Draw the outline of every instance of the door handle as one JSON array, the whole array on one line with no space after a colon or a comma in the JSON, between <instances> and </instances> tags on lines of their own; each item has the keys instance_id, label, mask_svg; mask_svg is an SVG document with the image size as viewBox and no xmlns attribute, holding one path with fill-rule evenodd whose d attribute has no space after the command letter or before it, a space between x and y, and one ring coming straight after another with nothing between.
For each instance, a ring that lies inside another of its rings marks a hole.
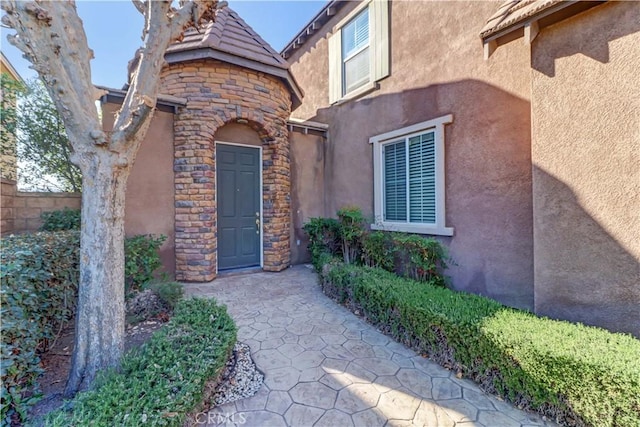
<instances>
[{"instance_id":1,"label":"door handle","mask_svg":"<svg viewBox=\"0 0 640 427\"><path fill-rule=\"evenodd\" d=\"M261 222L259 217L259 213L256 213L257 218L256 218L255 222L257 227L256 233L259 234L260 234L260 226Z\"/></svg>"}]
</instances>

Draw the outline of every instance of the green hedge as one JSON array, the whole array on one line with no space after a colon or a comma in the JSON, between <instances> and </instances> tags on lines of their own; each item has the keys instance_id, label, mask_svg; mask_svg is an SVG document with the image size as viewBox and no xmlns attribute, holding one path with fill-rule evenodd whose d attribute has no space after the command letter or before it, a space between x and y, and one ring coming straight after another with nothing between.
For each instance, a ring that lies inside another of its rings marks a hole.
<instances>
[{"instance_id":1,"label":"green hedge","mask_svg":"<svg viewBox=\"0 0 640 427\"><path fill-rule=\"evenodd\" d=\"M80 231L73 230L14 235L1 239L0 277L0 308L2 343L0 370L2 385L0 400L0 419L3 423L16 416L24 421L28 408L40 397L36 379L42 372L39 355L48 349L62 329L75 315L79 274ZM125 247L125 281L137 287L152 279L153 269L160 265L157 249L163 240L152 236L137 236L127 240Z\"/></svg>"},{"instance_id":2,"label":"green hedge","mask_svg":"<svg viewBox=\"0 0 640 427\"><path fill-rule=\"evenodd\" d=\"M3 425L16 415L24 421L28 408L39 398L36 380L41 373L39 354L47 349L62 328L75 314L79 273L79 234L76 230L65 232L25 234L3 238L0 263L1 279L1 309L2 359L0 363L2 383L2 391L0 399L0 411Z\"/></svg>"},{"instance_id":3,"label":"green hedge","mask_svg":"<svg viewBox=\"0 0 640 427\"><path fill-rule=\"evenodd\" d=\"M206 382L220 374L226 363L236 341L236 328L225 307L216 305L215 300L191 299L178 302L174 316L168 324L160 330L138 351L127 354L123 359L120 371L103 374L97 381L97 386L94 390L78 394L67 406L72 409L58 411L48 416L46 424L53 426L113 426L132 426L145 425L182 426L187 416L201 404L204 396Z\"/></svg>"},{"instance_id":4,"label":"green hedge","mask_svg":"<svg viewBox=\"0 0 640 427\"><path fill-rule=\"evenodd\" d=\"M613 333L598 328L538 317L530 313L506 307L488 298L450 290L402 278L380 269L342 264L334 260L321 270L323 291L337 301L364 315L366 319L393 337L447 367L458 370L468 377L478 382L488 391L500 394L511 401L537 410L568 424L599 426L640 426L640 341L629 335Z\"/></svg>"}]
</instances>

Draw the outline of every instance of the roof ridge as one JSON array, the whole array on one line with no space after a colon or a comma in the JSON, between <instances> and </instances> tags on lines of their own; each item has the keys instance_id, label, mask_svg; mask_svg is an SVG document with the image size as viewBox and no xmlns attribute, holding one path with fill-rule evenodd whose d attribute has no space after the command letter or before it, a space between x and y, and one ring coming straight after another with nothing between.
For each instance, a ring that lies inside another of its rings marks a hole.
<instances>
[{"instance_id":1,"label":"roof ridge","mask_svg":"<svg viewBox=\"0 0 640 427\"><path fill-rule=\"evenodd\" d=\"M284 64L288 64L287 63L276 50L272 48L270 44L263 39L257 32L240 17L240 15L228 6L225 7L231 12L228 14L233 14L235 19L237 23L242 24L243 30L247 32L259 45L276 59L280 61Z\"/></svg>"},{"instance_id":2,"label":"roof ridge","mask_svg":"<svg viewBox=\"0 0 640 427\"><path fill-rule=\"evenodd\" d=\"M182 41L171 45L167 51L169 53L198 50L204 48L208 48L263 64L283 69L289 69L289 63L276 51L248 24L230 6L226 5L218 10L215 21L209 23L200 31L193 29L189 30ZM230 36L225 37L226 33Z\"/></svg>"}]
</instances>

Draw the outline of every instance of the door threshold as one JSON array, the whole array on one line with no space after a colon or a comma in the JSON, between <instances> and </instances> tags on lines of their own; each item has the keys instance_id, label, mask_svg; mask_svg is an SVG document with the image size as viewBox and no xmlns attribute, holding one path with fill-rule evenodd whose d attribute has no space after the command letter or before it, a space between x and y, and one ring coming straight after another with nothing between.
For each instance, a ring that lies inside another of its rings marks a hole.
<instances>
[{"instance_id":1,"label":"door threshold","mask_svg":"<svg viewBox=\"0 0 640 427\"><path fill-rule=\"evenodd\" d=\"M222 270L218 272L217 276L218 278L223 277L227 277L239 275L250 274L254 273L263 272L262 267L258 266L253 266L251 267L243 267L239 268Z\"/></svg>"}]
</instances>

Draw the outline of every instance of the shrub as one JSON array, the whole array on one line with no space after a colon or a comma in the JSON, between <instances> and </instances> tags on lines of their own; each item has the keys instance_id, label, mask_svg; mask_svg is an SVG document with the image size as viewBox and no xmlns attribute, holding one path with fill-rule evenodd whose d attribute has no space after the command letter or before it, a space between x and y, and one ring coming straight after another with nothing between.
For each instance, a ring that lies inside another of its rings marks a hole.
<instances>
[{"instance_id":1,"label":"shrub","mask_svg":"<svg viewBox=\"0 0 640 427\"><path fill-rule=\"evenodd\" d=\"M178 302L182 299L184 292L182 284L175 282L150 282L143 286L144 289L149 289L155 293L169 308L174 309Z\"/></svg>"},{"instance_id":2,"label":"shrub","mask_svg":"<svg viewBox=\"0 0 640 427\"><path fill-rule=\"evenodd\" d=\"M141 285L152 280L154 272L162 266L159 253L159 249L166 239L166 236L162 235L156 237L152 235L139 235L125 239L125 288L127 292L140 289Z\"/></svg>"},{"instance_id":3,"label":"shrub","mask_svg":"<svg viewBox=\"0 0 640 427\"><path fill-rule=\"evenodd\" d=\"M330 218L312 218L302 227L309 237L309 244L308 248L311 254L312 260L316 269L321 268L321 264L317 264L317 261L322 254L329 254L333 256L341 255L341 245L340 224L336 219Z\"/></svg>"},{"instance_id":4,"label":"shrub","mask_svg":"<svg viewBox=\"0 0 640 427\"><path fill-rule=\"evenodd\" d=\"M335 263L322 270L322 288L327 295L355 310L386 333L439 363L477 381L488 391L497 393L518 404L536 409L570 425L617 426L640 425L640 341L628 335L612 333L601 329L538 317L530 313L505 307L495 301L480 296L458 292L396 276L380 269Z\"/></svg>"},{"instance_id":5,"label":"shrub","mask_svg":"<svg viewBox=\"0 0 640 427\"><path fill-rule=\"evenodd\" d=\"M355 206L347 206L338 210L337 214L340 225L340 237L344 262L348 264L357 262L361 253L362 237L365 231L365 219L360 209Z\"/></svg>"},{"instance_id":6,"label":"shrub","mask_svg":"<svg viewBox=\"0 0 640 427\"><path fill-rule=\"evenodd\" d=\"M218 376L224 367L236 341L236 327L223 306L217 306L214 300L190 299L179 302L172 320L138 350L128 354L122 360L120 372L111 371L99 377L94 390L78 394L68 405L69 411L59 410L48 416L46 424L54 426L114 425L125 426L151 425L182 426L187 415L196 409L203 400L207 381Z\"/></svg>"},{"instance_id":7,"label":"shrub","mask_svg":"<svg viewBox=\"0 0 640 427\"><path fill-rule=\"evenodd\" d=\"M79 230L81 226L81 211L78 209L71 209L66 207L62 210L43 212L41 214L42 224L39 231L54 231L75 230Z\"/></svg>"},{"instance_id":8,"label":"shrub","mask_svg":"<svg viewBox=\"0 0 640 427\"><path fill-rule=\"evenodd\" d=\"M2 355L1 365L2 391L0 401L0 410L3 424L8 423L11 418L25 419L27 410L39 397L36 379L41 372L39 354L48 348L75 314L79 274L79 231L66 232L25 234L3 238L0 267Z\"/></svg>"},{"instance_id":9,"label":"shrub","mask_svg":"<svg viewBox=\"0 0 640 427\"><path fill-rule=\"evenodd\" d=\"M348 206L337 211L338 220L327 218L312 218L303 227L309 238L309 248L314 266L319 272L323 265L319 260L320 254L327 253L333 256L342 256L346 264L353 263L382 268L402 276L444 287L446 286L444 271L447 267L448 254L446 248L436 239L411 234L379 231L368 231L365 227L366 220L358 207Z\"/></svg>"},{"instance_id":10,"label":"shrub","mask_svg":"<svg viewBox=\"0 0 640 427\"><path fill-rule=\"evenodd\" d=\"M395 233L392 236L394 257L397 267L396 272L402 276L410 278L418 281L429 282L435 285L441 286L445 286L445 281L442 273L447 267L446 260L448 256L445 248L440 242L432 238L427 238L420 236L407 234Z\"/></svg>"},{"instance_id":11,"label":"shrub","mask_svg":"<svg viewBox=\"0 0 640 427\"><path fill-rule=\"evenodd\" d=\"M362 239L362 260L365 266L383 268L388 271L394 271L395 267L394 262L394 249L392 237L390 233L379 231L372 231L374 232L365 233Z\"/></svg>"},{"instance_id":12,"label":"shrub","mask_svg":"<svg viewBox=\"0 0 640 427\"><path fill-rule=\"evenodd\" d=\"M29 407L40 397L37 378L42 372L39 355L50 347L62 330L75 316L79 278L79 262L80 232L76 230L15 235L1 239L2 247L0 262L1 283L0 294L0 309L2 341L2 359L0 363L0 372L2 379L2 393L0 399L0 414L3 424L16 417L23 420ZM128 282L136 286L151 279L153 271L160 265L157 249L165 237L135 236L125 242L125 273ZM158 285L157 293L171 305L181 292L175 285Z\"/></svg>"}]
</instances>

